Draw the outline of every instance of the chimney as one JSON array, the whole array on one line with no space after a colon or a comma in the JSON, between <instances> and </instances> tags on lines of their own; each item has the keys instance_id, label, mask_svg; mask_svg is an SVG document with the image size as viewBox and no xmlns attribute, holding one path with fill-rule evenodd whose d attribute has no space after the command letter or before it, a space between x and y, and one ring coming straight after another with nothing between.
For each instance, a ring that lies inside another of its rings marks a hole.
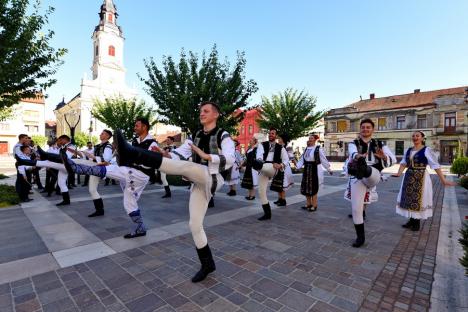
<instances>
[{"instance_id":1,"label":"chimney","mask_svg":"<svg viewBox=\"0 0 468 312\"><path fill-rule=\"evenodd\" d=\"M371 101L373 99L375 99L375 93L371 93L370 96Z\"/></svg>"},{"instance_id":2,"label":"chimney","mask_svg":"<svg viewBox=\"0 0 468 312\"><path fill-rule=\"evenodd\" d=\"M414 89L414 94L420 93L420 89Z\"/></svg>"}]
</instances>

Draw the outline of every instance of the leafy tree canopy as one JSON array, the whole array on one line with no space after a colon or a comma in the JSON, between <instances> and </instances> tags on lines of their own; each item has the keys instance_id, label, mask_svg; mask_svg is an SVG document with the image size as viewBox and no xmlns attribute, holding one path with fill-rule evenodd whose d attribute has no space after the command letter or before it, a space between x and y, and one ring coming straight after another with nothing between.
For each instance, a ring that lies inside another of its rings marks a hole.
<instances>
[{"instance_id":1,"label":"leafy tree canopy","mask_svg":"<svg viewBox=\"0 0 468 312\"><path fill-rule=\"evenodd\" d=\"M66 54L66 49L55 49L49 45L54 34L53 30L42 30L48 22L48 18L55 8L50 7L42 14L40 10L40 0L34 0L30 7L31 0L0 0L0 109L8 107L18 103L20 99L35 97L39 89L45 89L56 83L56 79L51 78L56 72L59 66L63 63L61 59Z\"/></svg>"},{"instance_id":2,"label":"leafy tree canopy","mask_svg":"<svg viewBox=\"0 0 468 312\"><path fill-rule=\"evenodd\" d=\"M319 111L314 112L316 105L316 98L303 91L299 91L289 88L282 92L271 96L270 98L262 97L262 103L260 111L260 116L258 120L259 126L264 129L274 128L278 129L278 134L286 134L288 141L296 139L303 136L316 127L319 121L323 116L325 112Z\"/></svg>"},{"instance_id":3,"label":"leafy tree canopy","mask_svg":"<svg viewBox=\"0 0 468 312\"><path fill-rule=\"evenodd\" d=\"M128 100L121 97L115 97L111 98L106 98L103 102L96 100L91 114L97 119L108 126L111 130L122 129L122 130L127 138L131 138L133 135L133 131L136 117L146 117L150 122L151 127L159 121L154 117L155 113L155 110L143 101L136 102L136 99L132 99Z\"/></svg>"},{"instance_id":4,"label":"leafy tree canopy","mask_svg":"<svg viewBox=\"0 0 468 312\"><path fill-rule=\"evenodd\" d=\"M162 57L162 66L158 66L153 58L144 61L148 74L148 78L139 78L145 83L147 93L154 99L161 122L181 127L184 132L194 133L200 128L198 104L204 101L214 101L220 106L222 114L219 120L219 126L234 134L237 130L237 125L243 118L243 114L239 109L245 106L248 98L258 90L256 82L252 80L246 80L245 75L246 58L244 52L238 52L236 62L232 69L227 57L224 62L220 62L216 44L208 55L203 51L201 58L195 53L191 51L187 54L183 49L180 54L180 58L178 62L171 56Z\"/></svg>"}]
</instances>

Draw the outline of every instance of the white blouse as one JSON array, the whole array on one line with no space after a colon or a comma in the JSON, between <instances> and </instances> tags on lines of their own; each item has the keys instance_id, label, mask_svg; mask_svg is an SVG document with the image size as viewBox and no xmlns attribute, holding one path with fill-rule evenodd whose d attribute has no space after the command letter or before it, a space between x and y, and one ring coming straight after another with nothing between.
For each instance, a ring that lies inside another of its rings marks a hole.
<instances>
[{"instance_id":1,"label":"white blouse","mask_svg":"<svg viewBox=\"0 0 468 312\"><path fill-rule=\"evenodd\" d=\"M303 167L304 163L304 161L310 162L311 161L315 161L315 150L317 146L318 145L312 145L314 146L307 147L297 163L296 167L298 168L298 169ZM319 148L319 154L321 165L327 170L331 169L330 168L330 164L327 159L323 148Z\"/></svg>"}]
</instances>

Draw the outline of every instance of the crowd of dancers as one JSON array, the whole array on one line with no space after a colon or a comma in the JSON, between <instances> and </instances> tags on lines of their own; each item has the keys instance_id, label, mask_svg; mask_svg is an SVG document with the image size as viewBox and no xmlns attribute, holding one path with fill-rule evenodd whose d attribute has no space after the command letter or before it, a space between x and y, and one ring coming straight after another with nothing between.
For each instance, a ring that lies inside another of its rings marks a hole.
<instances>
[{"instance_id":1,"label":"crowd of dancers","mask_svg":"<svg viewBox=\"0 0 468 312\"><path fill-rule=\"evenodd\" d=\"M57 206L70 205L69 183L72 176L83 174L95 209L88 217L104 217L104 204L97 188L101 179L119 181L123 194L123 204L125 211L135 226L124 238L130 239L146 235L147 231L138 201L147 184L156 181L158 174L165 189L164 199L169 200L172 196L167 180L167 175L178 175L191 182L190 197L188 204L190 229L202 268L192 278L193 283L201 281L216 268L204 229L203 222L208 208L214 205L213 196L225 184L229 186L228 196L236 196L238 183L248 191L246 200L254 200L257 191L263 213L257 220L267 221L272 219L272 212L267 193L269 184L271 190L278 193L278 199L273 203L279 206L286 206L286 191L294 184L291 163L298 169L303 169L300 191L307 201L302 208L308 212L315 212L318 208L318 192L323 183L325 170L333 174L323 148L318 144L319 136L314 134L309 136L306 149L296 161L292 151L286 148L288 138L286 134L278 135L277 129L270 128L267 141L259 143L256 137L251 138L244 157L238 150L239 143L231 138L230 134L218 126L218 119L221 113L219 106L212 102L202 102L200 106L200 119L201 129L178 147L174 147L174 138L169 136L163 149L149 133L150 125L146 118L137 118L134 129L136 137L129 143L120 130L113 133L109 130L102 131L99 144L93 147L89 145L85 151L78 151L67 135L60 136L47 152L38 147L32 147L28 135L20 135L18 144L14 147L17 161L17 191L23 201L28 201L33 177L40 187L39 168L47 168L46 193L51 194L55 179L62 196L62 201ZM360 122L360 133L358 138L348 144L349 157L344 168L349 178L344 198L351 202L351 215L356 233L356 240L352 243L352 247L361 247L365 241L364 218L366 205L378 201L376 187L382 179L382 170L396 163L396 158L388 146L373 138L375 124L369 118ZM446 180L431 149L424 144L425 136L422 131L415 131L412 136L413 145L405 153L396 176L400 176L406 170L397 199L396 212L409 220L403 226L414 231L420 230L420 220L432 217L432 184L427 167L434 169L444 185L450 186L455 184ZM239 171L245 171L241 180Z\"/></svg>"}]
</instances>

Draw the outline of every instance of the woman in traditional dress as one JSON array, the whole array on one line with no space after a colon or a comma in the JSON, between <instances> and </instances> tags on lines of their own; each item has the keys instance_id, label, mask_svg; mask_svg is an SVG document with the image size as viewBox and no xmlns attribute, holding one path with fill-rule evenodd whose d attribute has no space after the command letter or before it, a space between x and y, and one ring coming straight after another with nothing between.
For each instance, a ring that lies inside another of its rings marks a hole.
<instances>
[{"instance_id":1,"label":"woman in traditional dress","mask_svg":"<svg viewBox=\"0 0 468 312\"><path fill-rule=\"evenodd\" d=\"M407 223L401 226L418 232L420 228L420 219L424 220L433 216L433 195L431 178L427 168L428 165L436 172L444 186L455 186L456 183L446 180L439 164L431 149L425 145L425 134L421 131L415 131L412 135L413 146L406 151L405 156L401 161L398 173L392 176L398 177L402 174L405 168L407 168L401 186L400 191L397 198L396 213L410 219Z\"/></svg>"},{"instance_id":2,"label":"woman in traditional dress","mask_svg":"<svg viewBox=\"0 0 468 312\"><path fill-rule=\"evenodd\" d=\"M294 181L291 167L290 162L294 157L291 149L288 150L287 145L289 138L288 134L283 134L280 136L278 136L278 144L282 145L285 149L287 153L289 161L288 161L283 170L284 174L282 191L278 192L278 200L274 203L278 206L287 206L286 199L286 192L293 184L294 186Z\"/></svg>"},{"instance_id":3,"label":"woman in traditional dress","mask_svg":"<svg viewBox=\"0 0 468 312\"><path fill-rule=\"evenodd\" d=\"M245 166L245 170L241 184L241 187L248 190L248 196L244 197L248 200L255 200L255 189L258 185L258 172L254 169L252 167L256 157L257 146L258 140L254 137L252 137L249 143L249 146L246 153L246 159L242 165Z\"/></svg>"},{"instance_id":4,"label":"woman in traditional dress","mask_svg":"<svg viewBox=\"0 0 468 312\"><path fill-rule=\"evenodd\" d=\"M304 167L301 185L301 194L306 197L306 205L301 208L310 212L317 211L317 206L319 185L323 183L323 167L331 174L330 165L322 148L318 145L315 144L319 137L320 136L314 134L309 136L307 143L307 147L297 163L296 167L299 169Z\"/></svg>"}]
</instances>

